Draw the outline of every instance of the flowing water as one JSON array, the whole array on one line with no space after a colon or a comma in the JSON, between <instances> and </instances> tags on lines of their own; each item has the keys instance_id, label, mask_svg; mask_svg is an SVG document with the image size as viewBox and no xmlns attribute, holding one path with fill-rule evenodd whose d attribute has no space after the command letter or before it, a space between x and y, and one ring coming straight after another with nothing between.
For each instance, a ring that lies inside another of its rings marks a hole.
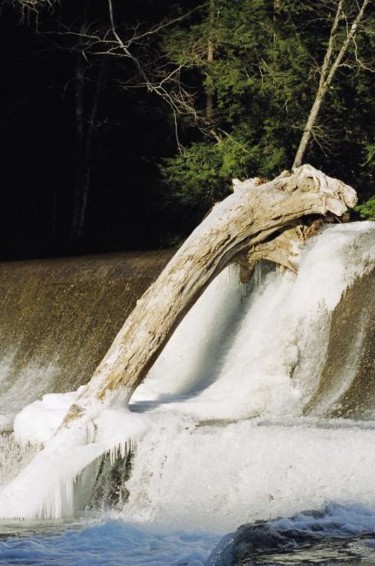
<instances>
[{"instance_id":1,"label":"flowing water","mask_svg":"<svg viewBox=\"0 0 375 566\"><path fill-rule=\"evenodd\" d=\"M18 483L17 476L35 456L38 443L47 443L76 394L67 392L88 379L81 368L96 364L101 351L90 346L99 342L107 310L118 314L121 296L120 260L116 260L116 277L107 262L105 275L99 271L100 262L77 283L69 271L61 274L57 313L53 304L37 317L33 300L38 294L26 276L22 281L25 318L20 318L16 298L8 299L10 337L4 341L0 385L0 413L6 434L0 437L0 511L0 564L168 564L217 566L235 564L375 564L375 367L375 224L362 222L331 227L306 243L297 276L268 264L259 266L248 286L240 285L235 267L231 267L216 278L177 329L145 381L135 393L125 420L111 419L113 438L117 437L119 427L127 428L130 445L88 465L58 500L52 491L39 506L30 504L42 492L37 480L34 486ZM57 484L66 481L64 470L51 466ZM54 297L53 278L49 272L42 279ZM166 260L166 256L153 260L152 271L158 271ZM118 328L118 322L108 329L107 343ZM37 329L37 348L30 333L33 324ZM85 345L80 357L75 348L77 341ZM16 494L12 518L12 501L3 494ZM33 474L43 485L43 470ZM134 277L147 281L141 268ZM97 311L106 297L103 314ZM52 341L51 336L59 336L61 344ZM89 299L95 278L94 299ZM49 293L42 291L43 305ZM77 314L81 300L83 313ZM77 264L74 277L81 273Z\"/></svg>"}]
</instances>

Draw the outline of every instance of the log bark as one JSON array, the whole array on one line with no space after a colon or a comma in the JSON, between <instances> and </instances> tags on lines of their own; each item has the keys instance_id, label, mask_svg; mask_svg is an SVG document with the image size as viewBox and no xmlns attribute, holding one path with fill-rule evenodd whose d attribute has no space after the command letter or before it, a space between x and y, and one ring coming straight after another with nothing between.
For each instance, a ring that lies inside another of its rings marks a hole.
<instances>
[{"instance_id":1,"label":"log bark","mask_svg":"<svg viewBox=\"0 0 375 566\"><path fill-rule=\"evenodd\" d=\"M0 492L0 508L3 517L22 516L26 518L57 518L71 513L70 505L65 509L66 490L69 483L84 467L107 451L126 451L127 443L133 440L135 415L129 416L124 408L132 393L142 381L178 323L212 280L223 268L247 254L250 261L275 254L278 239L289 240L283 232L293 229L305 216L332 214L340 216L356 204L356 193L352 188L337 180L328 177L306 164L292 173L284 173L272 181L259 186L256 179L237 184L235 193L217 205L187 240L154 283L138 302L90 381L76 399L56 433L13 482ZM140 433L140 422L136 421L135 429ZM29 498L30 488L34 490L33 497Z\"/></svg>"},{"instance_id":2,"label":"log bark","mask_svg":"<svg viewBox=\"0 0 375 566\"><path fill-rule=\"evenodd\" d=\"M258 186L255 179L237 184L235 192L217 205L186 241L169 263L159 277L138 302L87 386L65 418L63 425L83 415L93 403L106 405L118 402L125 403L144 378L176 327L215 276L227 265L248 254L250 261L252 253L257 260L262 258L260 246L266 244L266 252L270 247L270 243L284 231L296 225L296 221L307 215L325 215L329 213L340 216L356 204L356 193L352 188L337 180L327 176L307 164L290 173L286 171L272 181Z\"/></svg>"}]
</instances>

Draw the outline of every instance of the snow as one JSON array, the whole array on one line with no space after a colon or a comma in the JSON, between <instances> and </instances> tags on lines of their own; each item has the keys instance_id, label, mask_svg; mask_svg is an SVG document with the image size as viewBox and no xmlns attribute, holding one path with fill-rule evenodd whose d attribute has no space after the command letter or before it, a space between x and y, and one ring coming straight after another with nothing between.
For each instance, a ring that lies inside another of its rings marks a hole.
<instances>
[{"instance_id":1,"label":"snow","mask_svg":"<svg viewBox=\"0 0 375 566\"><path fill-rule=\"evenodd\" d=\"M42 399L28 405L21 410L16 417L14 423L14 432L17 440L26 444L29 442L36 445L41 445L47 442L53 436L72 404L76 402L77 397L82 388L77 391L63 394L45 394Z\"/></svg>"}]
</instances>

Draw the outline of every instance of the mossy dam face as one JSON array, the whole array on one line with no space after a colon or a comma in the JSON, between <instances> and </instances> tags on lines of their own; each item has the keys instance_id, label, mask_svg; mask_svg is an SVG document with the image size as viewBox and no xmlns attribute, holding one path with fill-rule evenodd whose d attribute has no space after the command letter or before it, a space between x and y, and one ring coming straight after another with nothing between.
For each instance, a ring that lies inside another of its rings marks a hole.
<instances>
[{"instance_id":1,"label":"mossy dam face","mask_svg":"<svg viewBox=\"0 0 375 566\"><path fill-rule=\"evenodd\" d=\"M88 381L138 299L155 279L172 256L173 251L137 252L73 258L0 263L0 425L3 430L11 430L14 416L26 405L48 393L60 393L74 390ZM375 409L375 269L357 279L345 293L332 313L327 348L318 387L304 408L304 414L361 418L371 415Z\"/></svg>"},{"instance_id":2,"label":"mossy dam face","mask_svg":"<svg viewBox=\"0 0 375 566\"><path fill-rule=\"evenodd\" d=\"M44 394L70 391L87 382L139 297L155 279L173 254L169 251L157 251L76 258L0 263L0 412L8 415L8 424L3 422L3 428L11 428L11 416L15 414L26 404L38 399Z\"/></svg>"}]
</instances>

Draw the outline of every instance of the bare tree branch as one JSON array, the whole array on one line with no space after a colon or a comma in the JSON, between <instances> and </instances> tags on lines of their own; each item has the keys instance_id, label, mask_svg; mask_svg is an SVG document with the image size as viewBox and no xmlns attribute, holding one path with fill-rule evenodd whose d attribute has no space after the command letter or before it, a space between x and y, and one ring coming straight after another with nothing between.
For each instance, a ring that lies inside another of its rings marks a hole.
<instances>
[{"instance_id":1,"label":"bare tree branch","mask_svg":"<svg viewBox=\"0 0 375 566\"><path fill-rule=\"evenodd\" d=\"M343 0L339 0L334 20L331 29L327 48L321 69L319 84L314 102L311 108L295 158L292 168L296 168L301 165L309 143L312 137L312 133L323 101L338 69L342 65L350 45L354 40L360 24L370 0L363 0L361 7L357 1L358 12L350 27L347 18L343 10L344 4ZM334 60L333 55L338 38L338 33L339 23L343 18L347 27L346 37L341 46Z\"/></svg>"}]
</instances>

